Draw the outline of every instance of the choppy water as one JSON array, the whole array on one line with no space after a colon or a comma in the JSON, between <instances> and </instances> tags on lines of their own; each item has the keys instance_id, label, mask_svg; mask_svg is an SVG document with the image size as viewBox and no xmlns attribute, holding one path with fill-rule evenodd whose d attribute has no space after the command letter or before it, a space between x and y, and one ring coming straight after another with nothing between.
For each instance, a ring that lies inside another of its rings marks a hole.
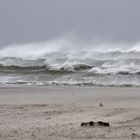
<instances>
[{"instance_id":1,"label":"choppy water","mask_svg":"<svg viewBox=\"0 0 140 140\"><path fill-rule=\"evenodd\" d=\"M62 40L50 42L42 43L30 44L20 45L14 45L6 47L0 50L0 85L61 85L65 85L69 86L71 85L100 86L140 86L140 44L131 45L121 44L113 44L109 43L84 45L76 44Z\"/></svg>"}]
</instances>

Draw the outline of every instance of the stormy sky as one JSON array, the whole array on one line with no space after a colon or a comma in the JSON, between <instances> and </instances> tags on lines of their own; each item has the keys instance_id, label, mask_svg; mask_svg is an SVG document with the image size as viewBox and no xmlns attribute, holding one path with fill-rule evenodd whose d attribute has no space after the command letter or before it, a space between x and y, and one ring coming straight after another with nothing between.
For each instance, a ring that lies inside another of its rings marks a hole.
<instances>
[{"instance_id":1,"label":"stormy sky","mask_svg":"<svg viewBox=\"0 0 140 140\"><path fill-rule=\"evenodd\" d=\"M102 40L107 40L121 42L139 42L140 38L140 0L0 0L0 47L15 43L20 43L37 42L44 41L58 37L64 35L68 33L73 34L75 37L87 40L93 38L98 38Z\"/></svg>"}]
</instances>

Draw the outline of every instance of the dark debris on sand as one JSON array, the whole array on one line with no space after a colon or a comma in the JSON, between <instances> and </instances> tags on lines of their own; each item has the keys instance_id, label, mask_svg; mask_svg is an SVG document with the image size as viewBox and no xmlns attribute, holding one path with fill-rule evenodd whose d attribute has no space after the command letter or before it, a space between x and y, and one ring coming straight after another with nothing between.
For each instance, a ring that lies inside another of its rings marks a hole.
<instances>
[{"instance_id":1,"label":"dark debris on sand","mask_svg":"<svg viewBox=\"0 0 140 140\"><path fill-rule=\"evenodd\" d=\"M83 127L89 126L92 127L98 126L105 127L109 127L111 125L107 122L103 122L101 121L95 122L92 121L88 122L82 122L81 125Z\"/></svg>"}]
</instances>

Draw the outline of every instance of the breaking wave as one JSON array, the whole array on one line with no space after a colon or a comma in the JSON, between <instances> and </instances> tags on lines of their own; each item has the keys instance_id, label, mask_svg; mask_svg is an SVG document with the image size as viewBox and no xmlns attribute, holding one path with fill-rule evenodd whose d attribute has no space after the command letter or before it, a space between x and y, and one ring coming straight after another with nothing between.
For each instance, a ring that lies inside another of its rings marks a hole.
<instances>
[{"instance_id":1,"label":"breaking wave","mask_svg":"<svg viewBox=\"0 0 140 140\"><path fill-rule=\"evenodd\" d=\"M140 76L140 43L135 44L103 43L90 43L79 43L74 40L62 39L57 39L49 42L19 45L13 45L5 47L0 50L0 83L28 85L72 85L109 86L140 86L139 74Z\"/></svg>"}]
</instances>

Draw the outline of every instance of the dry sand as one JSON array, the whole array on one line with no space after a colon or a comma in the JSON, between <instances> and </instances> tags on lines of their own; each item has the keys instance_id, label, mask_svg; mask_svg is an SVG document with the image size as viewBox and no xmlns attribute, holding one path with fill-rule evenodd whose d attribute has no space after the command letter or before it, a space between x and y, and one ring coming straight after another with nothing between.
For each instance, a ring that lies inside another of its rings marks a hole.
<instances>
[{"instance_id":1,"label":"dry sand","mask_svg":"<svg viewBox=\"0 0 140 140\"><path fill-rule=\"evenodd\" d=\"M0 140L85 140L89 139L96 140L102 140L106 139L113 140L124 140L122 139L130 140L134 139L136 140L140 140L140 89L138 88L77 88L68 88L34 87L18 87L12 88L8 87L0 88ZM110 127L101 127L97 126L93 127L80 127L81 122L87 122L89 121L104 121L110 123ZM101 102L105 106L99 107Z\"/></svg>"}]
</instances>

